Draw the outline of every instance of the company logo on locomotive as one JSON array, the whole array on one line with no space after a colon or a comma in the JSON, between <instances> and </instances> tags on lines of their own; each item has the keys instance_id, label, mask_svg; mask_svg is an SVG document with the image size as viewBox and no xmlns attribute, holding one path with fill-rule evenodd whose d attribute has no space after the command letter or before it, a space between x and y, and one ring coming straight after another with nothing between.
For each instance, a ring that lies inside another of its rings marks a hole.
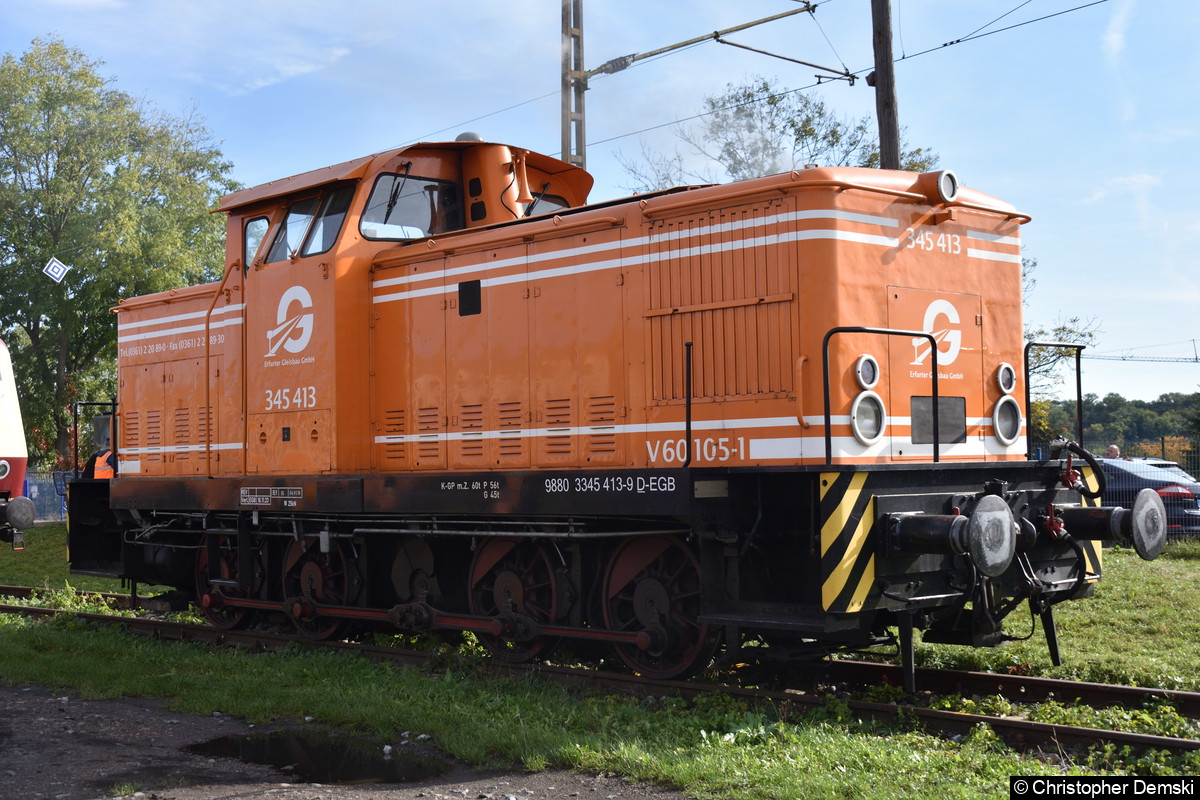
<instances>
[{"instance_id":1,"label":"company logo on locomotive","mask_svg":"<svg viewBox=\"0 0 1200 800\"><path fill-rule=\"evenodd\" d=\"M266 357L275 357L281 347L292 354L301 353L309 344L313 330L313 313L305 313L313 308L312 297L307 290L301 286L292 286L281 296L277 310L277 327L268 331L267 336L269 348ZM292 305L299 303L300 313L291 314Z\"/></svg>"},{"instance_id":2,"label":"company logo on locomotive","mask_svg":"<svg viewBox=\"0 0 1200 800\"><path fill-rule=\"evenodd\" d=\"M939 354L938 359L939 367L948 366L956 360L960 352L962 344L962 333L959 313L952 303L944 299L937 299L930 303L925 312L922 330L934 335L938 345ZM933 350L925 338L913 338L914 356L911 366L923 366ZM946 324L942 327L938 327L940 317L946 318ZM943 342L947 347L942 347Z\"/></svg>"}]
</instances>

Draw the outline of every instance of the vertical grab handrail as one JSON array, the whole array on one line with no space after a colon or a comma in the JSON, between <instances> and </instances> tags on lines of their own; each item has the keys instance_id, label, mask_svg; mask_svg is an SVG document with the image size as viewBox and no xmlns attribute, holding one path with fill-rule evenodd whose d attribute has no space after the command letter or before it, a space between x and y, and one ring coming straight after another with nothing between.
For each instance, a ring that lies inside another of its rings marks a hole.
<instances>
[{"instance_id":1,"label":"vertical grab handrail","mask_svg":"<svg viewBox=\"0 0 1200 800\"><path fill-rule=\"evenodd\" d=\"M689 341L685 343L685 424L686 446L686 458L683 464L683 468L689 468L693 458L692 427L692 406L693 384L692 361L693 342Z\"/></svg>"},{"instance_id":2,"label":"vertical grab handrail","mask_svg":"<svg viewBox=\"0 0 1200 800\"><path fill-rule=\"evenodd\" d=\"M877 334L891 336L903 336L926 339L931 344L933 459L935 463L940 461L940 429L938 375L938 352L937 341L934 335L928 332L896 329L850 326L830 328L823 339L822 352L824 415L826 466L832 465L831 403L829 364L829 342L834 335L844 333L856 333Z\"/></svg>"},{"instance_id":3,"label":"vertical grab handrail","mask_svg":"<svg viewBox=\"0 0 1200 800\"><path fill-rule=\"evenodd\" d=\"M211 322L213 313L223 293L227 291L226 284L240 265L240 258L229 263L218 285L204 317L204 404L205 430L204 453L206 476L213 477L215 472L212 461L212 443L217 434L214 423L214 418L220 415L212 413L211 386L212 382L211 367ZM243 448L247 437L243 435ZM243 333L243 350L245 337ZM243 408L246 407L243 397Z\"/></svg>"},{"instance_id":4,"label":"vertical grab handrail","mask_svg":"<svg viewBox=\"0 0 1200 800\"><path fill-rule=\"evenodd\" d=\"M1087 347L1083 344L1066 342L1046 342L1030 341L1025 344L1023 356L1024 361L1025 399L1025 413L1028 417L1032 412L1031 403L1030 370L1030 352L1033 347L1044 347L1060 349L1071 349L1075 351L1076 398L1076 434L1075 441L1081 448L1083 444L1083 416L1081 366L1081 351ZM1027 449L1026 458L1032 460L1033 452L1031 437L1027 436Z\"/></svg>"}]
</instances>

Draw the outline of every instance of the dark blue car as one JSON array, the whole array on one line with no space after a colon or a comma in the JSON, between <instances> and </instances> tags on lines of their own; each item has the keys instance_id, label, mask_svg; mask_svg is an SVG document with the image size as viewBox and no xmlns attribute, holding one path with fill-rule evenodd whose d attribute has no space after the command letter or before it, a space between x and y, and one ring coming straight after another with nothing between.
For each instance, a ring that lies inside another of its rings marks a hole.
<instances>
[{"instance_id":1,"label":"dark blue car","mask_svg":"<svg viewBox=\"0 0 1200 800\"><path fill-rule=\"evenodd\" d=\"M1174 462L1153 458L1113 459L1101 458L1100 462L1107 482L1102 504L1109 506L1118 505L1130 508L1136 495L1142 489L1151 488L1161 497L1167 514L1167 532L1169 537L1178 538L1200 535L1200 482Z\"/></svg>"}]
</instances>

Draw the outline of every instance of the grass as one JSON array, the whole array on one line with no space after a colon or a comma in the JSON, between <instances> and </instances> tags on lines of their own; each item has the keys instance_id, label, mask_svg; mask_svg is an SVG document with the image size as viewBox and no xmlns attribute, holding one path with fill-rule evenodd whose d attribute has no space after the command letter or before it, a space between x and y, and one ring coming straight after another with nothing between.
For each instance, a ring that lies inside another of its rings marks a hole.
<instances>
[{"instance_id":1,"label":"grass","mask_svg":"<svg viewBox=\"0 0 1200 800\"><path fill-rule=\"evenodd\" d=\"M59 590L69 587L77 590L101 592L122 592L121 581L69 574L67 559L66 527L64 522L39 525L24 532L24 550L12 552L8 546L0 544L0 585L28 586Z\"/></svg>"},{"instance_id":2,"label":"grass","mask_svg":"<svg viewBox=\"0 0 1200 800\"><path fill-rule=\"evenodd\" d=\"M642 699L574 691L530 677L512 680L485 675L473 659L452 654L437 673L388 665L341 654L295 648L276 653L257 653L156 641L67 619L40 621L0 615L0 674L8 681L68 689L84 697L152 696L180 713L234 713L256 723L312 717L319 723L395 742L402 730L429 734L448 754L486 767L563 768L617 773L676 786L697 797L762 800L802 797L904 798L934 794L944 798L1008 797L1008 777L1062 771L1198 774L1200 761L1098 751L1065 766L1013 752L984 727L955 742L904 727L883 727L855 719L845 704L833 699L817 711L758 708L714 694L690 703L668 698ZM1173 546L1160 561L1147 565L1128 552L1116 551L1106 559L1106 577L1093 600L1061 605L1059 617L1065 666L1052 668L1040 637L991 651L919 645L920 661L1197 688L1197 606L1188 596L1200 568L1200 545ZM0 583L40 583L56 589L67 581L65 567L53 569L23 559L39 547L62 554L62 532L53 527L31 531L23 553L0 552ZM1051 704L1037 713L1072 720L1085 711ZM1150 725L1170 725L1170 714L1149 708Z\"/></svg>"}]
</instances>

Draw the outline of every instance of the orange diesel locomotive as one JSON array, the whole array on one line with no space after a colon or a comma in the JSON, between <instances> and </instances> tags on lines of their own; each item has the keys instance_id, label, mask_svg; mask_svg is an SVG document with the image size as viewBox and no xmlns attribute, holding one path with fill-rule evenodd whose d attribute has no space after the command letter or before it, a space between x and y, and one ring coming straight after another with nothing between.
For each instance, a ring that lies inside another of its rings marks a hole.
<instances>
[{"instance_id":1,"label":"orange diesel locomotive","mask_svg":"<svg viewBox=\"0 0 1200 800\"><path fill-rule=\"evenodd\" d=\"M72 569L177 587L201 605L214 626L235 627L262 613L283 614L312 639L334 636L348 624L384 624L404 631L469 630L506 660L530 659L565 637L603 643L639 673L676 677L706 666L718 648L757 639L756 655L784 658L899 639L909 663L914 628L928 639L987 646L1004 640L1001 619L1027 601L1053 634L1053 604L1090 593L1100 573L1099 539L1131 539L1145 557L1156 556L1164 540L1161 504L1141 497L1133 510L1095 507L1091 472L1074 468L1075 444L1062 459L1033 462L1026 457L1019 212L996 198L959 185L954 175L823 167L720 186L688 187L588 206L589 174L554 158L470 137L397 149L234 193L219 206L228 219L226 272L219 282L121 301L118 313L119 402L114 422L120 473L110 481L75 481L69 494Z\"/></svg>"}]
</instances>

